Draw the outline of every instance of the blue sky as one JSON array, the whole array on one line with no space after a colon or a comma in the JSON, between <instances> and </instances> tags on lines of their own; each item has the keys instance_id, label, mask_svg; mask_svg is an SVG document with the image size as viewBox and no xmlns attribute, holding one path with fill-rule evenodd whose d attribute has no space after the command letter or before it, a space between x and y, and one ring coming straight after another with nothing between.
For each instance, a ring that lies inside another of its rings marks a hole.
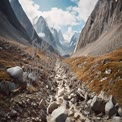
<instances>
[{"instance_id":1,"label":"blue sky","mask_svg":"<svg viewBox=\"0 0 122 122\"><path fill-rule=\"evenodd\" d=\"M43 16L47 22L49 26L49 27L53 27L57 29L57 30L61 30L65 39L65 40L70 41L70 40L72 36L75 32L79 32L80 33L87 20L93 9L97 1L98 0L19 0L19 1L27 15L32 23L36 23L36 22L41 15L42 16ZM36 21L34 21L35 19Z\"/></svg>"},{"instance_id":2,"label":"blue sky","mask_svg":"<svg viewBox=\"0 0 122 122\"><path fill-rule=\"evenodd\" d=\"M47 11L51 10L52 7L55 7L60 8L64 10L68 7L71 6L76 6L76 3L69 0L58 0L58 3L57 0L32 0L36 3L39 4L42 11Z\"/></svg>"}]
</instances>

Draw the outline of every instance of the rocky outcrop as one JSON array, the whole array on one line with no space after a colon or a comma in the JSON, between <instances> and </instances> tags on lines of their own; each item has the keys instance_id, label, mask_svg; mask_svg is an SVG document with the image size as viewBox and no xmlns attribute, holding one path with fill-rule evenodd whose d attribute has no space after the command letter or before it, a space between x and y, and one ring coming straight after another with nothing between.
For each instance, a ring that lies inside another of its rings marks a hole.
<instances>
[{"instance_id":1,"label":"rocky outcrop","mask_svg":"<svg viewBox=\"0 0 122 122\"><path fill-rule=\"evenodd\" d=\"M76 56L83 55L98 55L107 53L117 48L122 46L122 40L121 42L122 34L122 1L120 0L99 0L90 16L87 21L86 24L81 33L79 41L76 48Z\"/></svg>"}]
</instances>

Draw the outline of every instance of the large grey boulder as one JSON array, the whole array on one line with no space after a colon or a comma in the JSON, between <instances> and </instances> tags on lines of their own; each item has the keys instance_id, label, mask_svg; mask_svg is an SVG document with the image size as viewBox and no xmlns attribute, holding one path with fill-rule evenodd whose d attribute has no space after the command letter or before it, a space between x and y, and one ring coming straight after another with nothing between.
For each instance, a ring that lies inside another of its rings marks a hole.
<instances>
[{"instance_id":1,"label":"large grey boulder","mask_svg":"<svg viewBox=\"0 0 122 122\"><path fill-rule=\"evenodd\" d=\"M15 83L7 81L3 81L1 82L0 83L0 92L6 95L9 95L10 92L18 88L17 87L15 84Z\"/></svg>"}]
</instances>

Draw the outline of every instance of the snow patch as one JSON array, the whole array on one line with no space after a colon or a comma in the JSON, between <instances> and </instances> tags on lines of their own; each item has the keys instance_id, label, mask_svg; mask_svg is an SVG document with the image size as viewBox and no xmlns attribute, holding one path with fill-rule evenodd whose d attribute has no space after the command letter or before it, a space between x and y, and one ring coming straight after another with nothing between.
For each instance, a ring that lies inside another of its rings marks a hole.
<instances>
[{"instance_id":1,"label":"snow patch","mask_svg":"<svg viewBox=\"0 0 122 122\"><path fill-rule=\"evenodd\" d=\"M45 34L40 32L41 33L38 33L39 36L43 38L45 37Z\"/></svg>"}]
</instances>

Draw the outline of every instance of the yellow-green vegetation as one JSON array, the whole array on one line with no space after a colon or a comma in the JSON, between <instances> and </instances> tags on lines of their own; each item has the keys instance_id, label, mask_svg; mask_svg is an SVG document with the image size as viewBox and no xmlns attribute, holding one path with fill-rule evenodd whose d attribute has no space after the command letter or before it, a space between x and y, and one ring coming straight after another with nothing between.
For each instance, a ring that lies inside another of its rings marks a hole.
<instances>
[{"instance_id":1,"label":"yellow-green vegetation","mask_svg":"<svg viewBox=\"0 0 122 122\"><path fill-rule=\"evenodd\" d=\"M117 99L118 103L122 104L122 49L117 49L111 53L104 55L96 57L85 57L69 58L64 61L67 63L68 63L72 71L75 73L79 80L81 80L90 91L94 91L99 94L100 91L102 90L106 92L108 96L110 94L111 94Z\"/></svg>"}]
</instances>

